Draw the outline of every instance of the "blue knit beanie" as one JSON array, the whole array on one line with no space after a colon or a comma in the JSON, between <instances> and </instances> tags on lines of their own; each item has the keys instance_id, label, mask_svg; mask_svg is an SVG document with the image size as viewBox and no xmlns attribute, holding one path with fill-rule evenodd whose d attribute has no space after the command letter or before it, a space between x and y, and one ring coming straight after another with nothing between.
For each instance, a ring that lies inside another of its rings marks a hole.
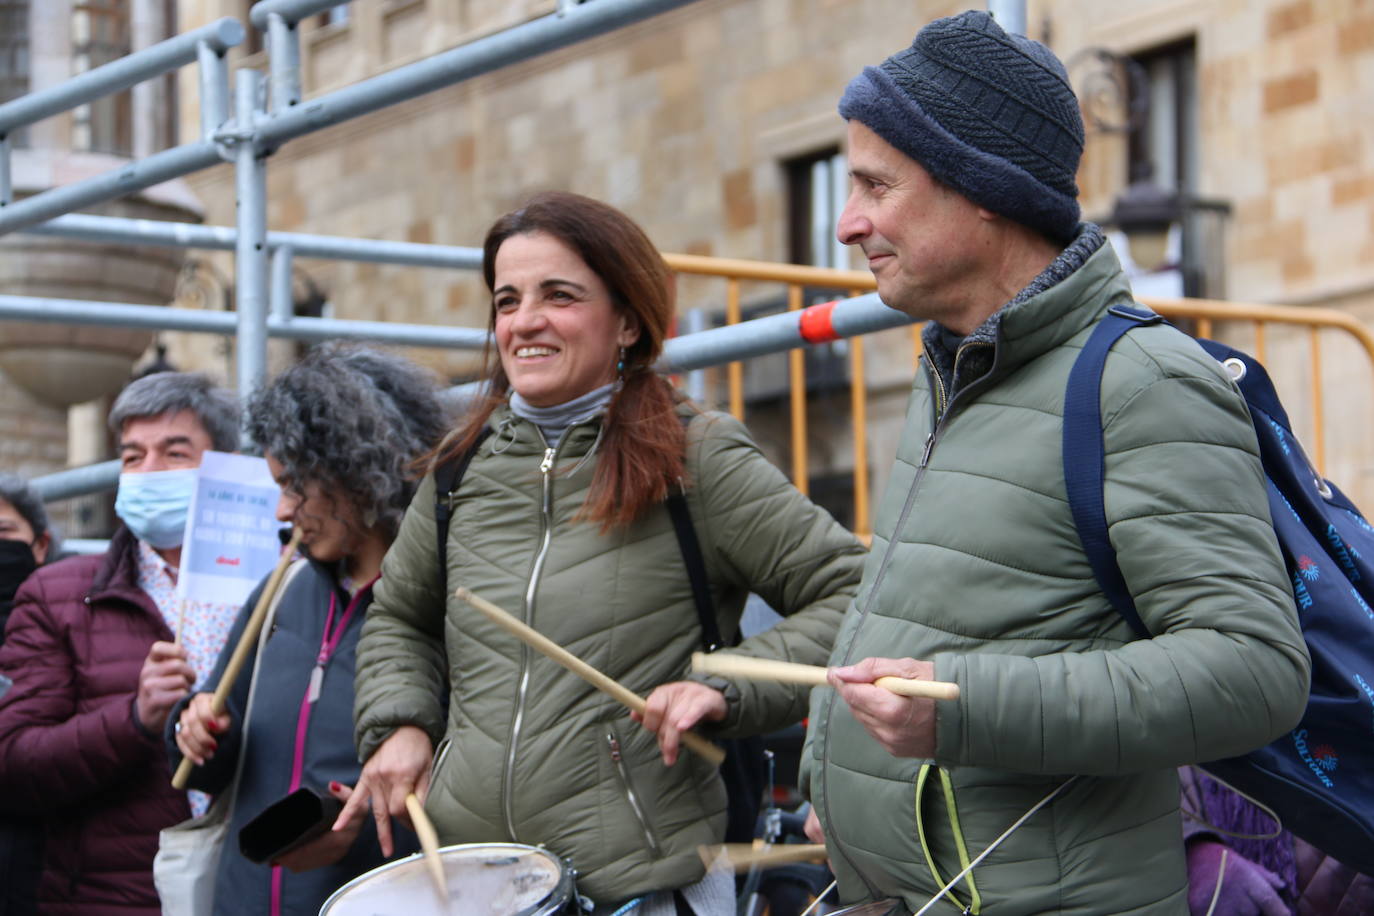
<instances>
[{"instance_id":1,"label":"blue knit beanie","mask_svg":"<svg viewBox=\"0 0 1374 916\"><path fill-rule=\"evenodd\" d=\"M841 117L860 121L897 149L922 165L937 181L951 187L976 204L1063 242L1073 238L1080 215L1075 177L1085 138L1078 103L1063 65L1045 45L1004 31L986 11L969 11L957 16L936 20L919 31L910 47L893 55L877 67L868 67L849 84L838 106Z\"/></svg>"}]
</instances>

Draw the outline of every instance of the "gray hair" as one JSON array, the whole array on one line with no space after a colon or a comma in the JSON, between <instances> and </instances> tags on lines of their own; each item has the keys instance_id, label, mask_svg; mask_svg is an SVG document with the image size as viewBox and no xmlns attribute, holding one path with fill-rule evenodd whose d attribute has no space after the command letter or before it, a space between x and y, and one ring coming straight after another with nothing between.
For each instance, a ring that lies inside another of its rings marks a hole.
<instances>
[{"instance_id":1,"label":"gray hair","mask_svg":"<svg viewBox=\"0 0 1374 916\"><path fill-rule=\"evenodd\" d=\"M109 426L116 436L120 435L126 422L189 410L196 416L208 434L216 451L235 452L239 446L240 411L236 397L229 391L216 385L208 376L200 373L178 372L159 372L131 382L117 397L111 409L108 420Z\"/></svg>"},{"instance_id":2,"label":"gray hair","mask_svg":"<svg viewBox=\"0 0 1374 916\"><path fill-rule=\"evenodd\" d=\"M379 524L388 537L394 537L417 484L414 464L437 444L448 428L448 418L438 399L436 380L415 364L394 354L330 342L313 348L298 364L284 371L252 398L248 410L248 431L253 440L283 466L286 488L300 495L306 483L314 481L351 502L365 525Z\"/></svg>"},{"instance_id":3,"label":"gray hair","mask_svg":"<svg viewBox=\"0 0 1374 916\"><path fill-rule=\"evenodd\" d=\"M41 538L43 534L49 530L49 519L43 503L33 488L24 478L12 473L0 472L0 498L11 505L25 520L33 530L35 539Z\"/></svg>"}]
</instances>

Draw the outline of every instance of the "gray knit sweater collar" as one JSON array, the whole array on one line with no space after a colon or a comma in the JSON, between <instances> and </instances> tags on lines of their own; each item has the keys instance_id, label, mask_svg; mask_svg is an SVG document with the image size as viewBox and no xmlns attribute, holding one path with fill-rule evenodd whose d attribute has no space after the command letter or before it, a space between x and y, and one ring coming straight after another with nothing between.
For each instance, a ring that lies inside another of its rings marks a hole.
<instances>
[{"instance_id":1,"label":"gray knit sweater collar","mask_svg":"<svg viewBox=\"0 0 1374 916\"><path fill-rule=\"evenodd\" d=\"M538 407L530 404L517 392L511 392L510 407L514 414L535 424L541 431L549 448L556 448L566 430L576 424L592 418L605 410L615 392L616 384L610 383L564 403L547 407Z\"/></svg>"}]
</instances>

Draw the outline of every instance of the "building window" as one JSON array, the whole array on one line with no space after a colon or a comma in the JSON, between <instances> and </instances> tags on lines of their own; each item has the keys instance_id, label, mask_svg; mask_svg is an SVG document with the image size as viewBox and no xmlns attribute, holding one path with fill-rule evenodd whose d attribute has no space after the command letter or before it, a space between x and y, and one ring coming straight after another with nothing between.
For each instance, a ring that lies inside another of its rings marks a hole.
<instances>
[{"instance_id":1,"label":"building window","mask_svg":"<svg viewBox=\"0 0 1374 916\"><path fill-rule=\"evenodd\" d=\"M348 5L342 4L333 7L317 15L316 19L317 25L321 27L338 26L346 26L350 20L350 11Z\"/></svg>"},{"instance_id":2,"label":"building window","mask_svg":"<svg viewBox=\"0 0 1374 916\"><path fill-rule=\"evenodd\" d=\"M164 114L159 126L161 148L171 148L177 146L180 138L179 125L179 86L178 71L172 70L162 77L164 96L163 106ZM179 34L177 0L164 0L163 12L164 34L168 38Z\"/></svg>"},{"instance_id":3,"label":"building window","mask_svg":"<svg viewBox=\"0 0 1374 916\"><path fill-rule=\"evenodd\" d=\"M28 0L0 0L0 103L25 95L29 90L29 42L28 31L29 5ZM14 147L26 145L26 131L21 128L10 139Z\"/></svg>"},{"instance_id":4,"label":"building window","mask_svg":"<svg viewBox=\"0 0 1374 916\"><path fill-rule=\"evenodd\" d=\"M28 0L0 0L0 103L19 97L28 92L29 82Z\"/></svg>"},{"instance_id":5,"label":"building window","mask_svg":"<svg viewBox=\"0 0 1374 916\"><path fill-rule=\"evenodd\" d=\"M1134 56L1145 76L1143 90L1148 96L1136 103L1143 116L1140 128L1132 133L1129 149L1131 179L1149 178L1162 187L1186 193L1195 193L1198 163L1198 141L1195 44L1190 40Z\"/></svg>"},{"instance_id":6,"label":"building window","mask_svg":"<svg viewBox=\"0 0 1374 916\"><path fill-rule=\"evenodd\" d=\"M1128 153L1129 177L1133 184L1150 183L1176 196L1176 220L1165 238L1163 254L1152 259L1166 268L1154 277L1132 277L1140 295L1180 295L1220 298L1225 295L1224 231L1229 208L1224 202L1204 199L1199 194L1200 139L1195 42L1191 38L1133 56L1132 60L1141 78L1132 81L1134 129L1129 132ZM1172 284L1153 289L1149 283L1168 279L1168 272L1173 272Z\"/></svg>"},{"instance_id":7,"label":"building window","mask_svg":"<svg viewBox=\"0 0 1374 916\"><path fill-rule=\"evenodd\" d=\"M832 148L787 161L784 165L787 178L788 206L788 258L791 263L822 267L843 268L848 266L848 249L835 238L835 227L847 195L848 182L846 157L836 149Z\"/></svg>"},{"instance_id":8,"label":"building window","mask_svg":"<svg viewBox=\"0 0 1374 916\"><path fill-rule=\"evenodd\" d=\"M131 53L128 0L81 0L72 5L72 21L73 73L83 73ZM73 110L73 150L98 152L126 156L130 154L132 146L132 113L131 92L125 90L82 105Z\"/></svg>"}]
</instances>

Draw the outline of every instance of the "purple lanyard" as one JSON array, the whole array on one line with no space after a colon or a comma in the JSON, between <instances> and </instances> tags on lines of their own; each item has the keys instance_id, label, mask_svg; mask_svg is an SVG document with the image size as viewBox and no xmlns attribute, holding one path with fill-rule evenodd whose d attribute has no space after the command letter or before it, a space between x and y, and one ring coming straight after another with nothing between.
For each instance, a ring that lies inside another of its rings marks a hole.
<instances>
[{"instance_id":1,"label":"purple lanyard","mask_svg":"<svg viewBox=\"0 0 1374 916\"><path fill-rule=\"evenodd\" d=\"M358 605L379 578L378 574L354 594L336 628L333 624L337 608L337 591L331 592L329 609L320 646L298 717L291 781L289 791L293 792L300 788L303 772L306 739L312 709L320 694L325 667L337 648ZM271 915L277 916L281 915L282 868L274 866L272 870L271 893Z\"/></svg>"}]
</instances>

